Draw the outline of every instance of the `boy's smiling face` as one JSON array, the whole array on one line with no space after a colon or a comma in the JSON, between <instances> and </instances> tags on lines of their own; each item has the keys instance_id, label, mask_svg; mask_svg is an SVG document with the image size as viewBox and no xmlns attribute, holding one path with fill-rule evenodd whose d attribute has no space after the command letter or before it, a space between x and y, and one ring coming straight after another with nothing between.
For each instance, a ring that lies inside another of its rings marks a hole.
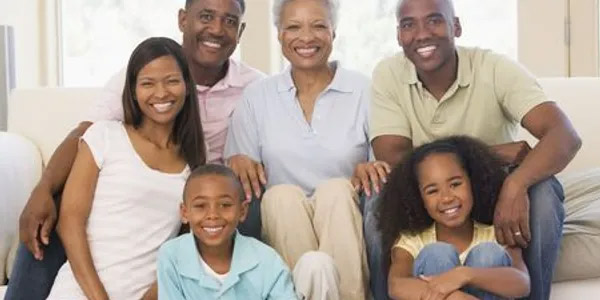
<instances>
[{"instance_id":1,"label":"boy's smiling face","mask_svg":"<svg viewBox=\"0 0 600 300\"><path fill-rule=\"evenodd\" d=\"M207 174L190 179L186 186L186 190L184 194L185 198L181 206L181 212L184 223L189 222L192 231L203 247L227 247L231 241L231 238L240 222L246 218L248 204L242 201L240 190L235 181L225 176L213 174Z\"/></svg>"}]
</instances>

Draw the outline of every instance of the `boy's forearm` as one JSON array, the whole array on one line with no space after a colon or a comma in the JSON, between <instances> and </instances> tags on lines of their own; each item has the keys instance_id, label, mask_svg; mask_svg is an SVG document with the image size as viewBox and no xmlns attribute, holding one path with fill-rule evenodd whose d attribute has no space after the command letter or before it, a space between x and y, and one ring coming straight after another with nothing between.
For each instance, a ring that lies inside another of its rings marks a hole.
<instances>
[{"instance_id":1,"label":"boy's forearm","mask_svg":"<svg viewBox=\"0 0 600 300\"><path fill-rule=\"evenodd\" d=\"M515 268L511 267L481 268L462 267L468 278L468 285L487 291L494 294L508 298L520 298L528 295L530 290L530 283L529 276L524 272Z\"/></svg>"},{"instance_id":2,"label":"boy's forearm","mask_svg":"<svg viewBox=\"0 0 600 300\"><path fill-rule=\"evenodd\" d=\"M77 152L79 139L91 125L91 122L82 122L73 130L72 130L54 152L46 166L37 187L47 189L51 194L55 194L62 190L67 179L75 159Z\"/></svg>"}]
</instances>

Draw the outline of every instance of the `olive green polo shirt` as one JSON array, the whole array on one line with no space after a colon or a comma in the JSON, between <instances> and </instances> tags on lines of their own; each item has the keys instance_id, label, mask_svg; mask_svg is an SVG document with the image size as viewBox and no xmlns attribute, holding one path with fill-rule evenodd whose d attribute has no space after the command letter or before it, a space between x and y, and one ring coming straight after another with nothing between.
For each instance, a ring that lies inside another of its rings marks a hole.
<instances>
[{"instance_id":1,"label":"olive green polo shirt","mask_svg":"<svg viewBox=\"0 0 600 300\"><path fill-rule=\"evenodd\" d=\"M549 100L534 77L519 64L503 56L490 51L477 48L458 47L458 69L457 78L439 102L427 91L417 77L415 66L401 53L381 61L373 72L370 126L370 139L383 135L400 135L412 140L414 147L442 137L460 134L478 138L489 145L501 144L515 141L519 124L525 115L534 107Z\"/></svg>"}]
</instances>

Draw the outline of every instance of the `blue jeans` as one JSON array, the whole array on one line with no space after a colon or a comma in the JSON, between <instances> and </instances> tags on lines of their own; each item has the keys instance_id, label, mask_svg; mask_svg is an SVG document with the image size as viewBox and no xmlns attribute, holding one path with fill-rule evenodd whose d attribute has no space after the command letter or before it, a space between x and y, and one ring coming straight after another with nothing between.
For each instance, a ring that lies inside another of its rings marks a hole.
<instances>
[{"instance_id":1,"label":"blue jeans","mask_svg":"<svg viewBox=\"0 0 600 300\"><path fill-rule=\"evenodd\" d=\"M553 272L560 246L564 216L564 209L563 205L564 195L562 187L555 177L551 177L529 188L530 206L530 227L532 235L532 239L527 249L524 249L524 259L530 273L531 291L529 299L538 300L549 299ZM364 229L371 279L371 288L375 300L382 300L389 299L387 291L387 274L383 274L381 236L376 227L375 211L377 198L368 199L365 205Z\"/></svg>"},{"instance_id":2,"label":"blue jeans","mask_svg":"<svg viewBox=\"0 0 600 300\"><path fill-rule=\"evenodd\" d=\"M440 274L449 271L454 268L461 265L458 252L452 245L441 242L437 242L426 246L420 251L413 264L413 276L416 277L422 275L430 276ZM492 242L486 242L478 245L471 249L466 258L464 265L470 267L481 268L502 267L511 265L511 258L501 246ZM487 300L502 299L493 294L468 286L461 290L480 299Z\"/></svg>"},{"instance_id":3,"label":"blue jeans","mask_svg":"<svg viewBox=\"0 0 600 300\"><path fill-rule=\"evenodd\" d=\"M377 218L375 217L376 207L379 199L377 194L372 194L371 197L366 198L364 205L364 210L363 214L364 222L364 228L363 228L366 246L368 263L370 272L370 286L373 297L374 300L389 300L387 280L387 274L384 273L382 246L382 239L380 231L377 228Z\"/></svg>"},{"instance_id":4,"label":"blue jeans","mask_svg":"<svg viewBox=\"0 0 600 300\"><path fill-rule=\"evenodd\" d=\"M65 251L59 238L54 230L50 236L50 241L49 245L44 247L44 259L41 261L36 260L23 243L20 244L17 251L13 270L10 277L5 297L8 300L41 300L46 299L50 291L57 273L60 268L66 261Z\"/></svg>"},{"instance_id":5,"label":"blue jeans","mask_svg":"<svg viewBox=\"0 0 600 300\"><path fill-rule=\"evenodd\" d=\"M260 206L261 200L253 196L253 197L249 205L246 220L238 225L238 229L241 234L248 236L253 237L261 241L261 219Z\"/></svg>"},{"instance_id":6,"label":"blue jeans","mask_svg":"<svg viewBox=\"0 0 600 300\"><path fill-rule=\"evenodd\" d=\"M41 261L36 260L24 244L20 244L16 255L14 267L9 282L6 294L5 299L10 300L42 300L47 298L59 269L65 263L66 259L65 251L59 238L55 231L52 231L49 245L44 248L44 259ZM260 239L261 233L260 204L260 200L252 199L246 220L237 227L242 234Z\"/></svg>"}]
</instances>

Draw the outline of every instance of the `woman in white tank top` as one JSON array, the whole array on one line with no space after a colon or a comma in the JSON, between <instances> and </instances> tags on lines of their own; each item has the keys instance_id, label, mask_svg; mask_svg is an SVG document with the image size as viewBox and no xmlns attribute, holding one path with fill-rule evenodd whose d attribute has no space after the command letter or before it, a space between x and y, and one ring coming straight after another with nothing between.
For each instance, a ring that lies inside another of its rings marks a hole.
<instances>
[{"instance_id":1,"label":"woman in white tank top","mask_svg":"<svg viewBox=\"0 0 600 300\"><path fill-rule=\"evenodd\" d=\"M205 151L195 85L179 44L167 38L150 38L141 43L133 52L130 58L123 95L124 121L105 121L94 123L81 138L77 155L64 190L57 230L65 248L68 260L60 269L48 299L141 299L155 281L156 257L158 249L163 242L176 235L180 227L179 208L184 184L190 169L205 163Z\"/></svg>"}]
</instances>

